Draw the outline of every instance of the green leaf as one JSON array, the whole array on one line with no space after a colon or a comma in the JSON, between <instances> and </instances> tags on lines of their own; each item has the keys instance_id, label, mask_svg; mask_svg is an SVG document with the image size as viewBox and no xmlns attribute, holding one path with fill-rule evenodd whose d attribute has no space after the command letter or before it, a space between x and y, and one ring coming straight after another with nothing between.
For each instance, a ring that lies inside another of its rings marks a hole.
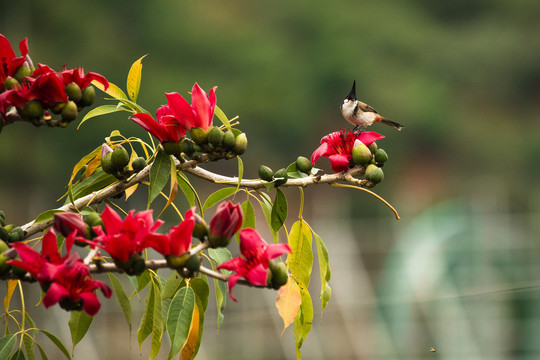
<instances>
[{"instance_id":1,"label":"green leaf","mask_svg":"<svg viewBox=\"0 0 540 360\"><path fill-rule=\"evenodd\" d=\"M272 208L271 215L271 228L275 236L279 230L283 225L286 219L287 215L287 200L285 196L281 190L276 189L276 194Z\"/></svg>"},{"instance_id":2,"label":"green leaf","mask_svg":"<svg viewBox=\"0 0 540 360\"><path fill-rule=\"evenodd\" d=\"M39 343L36 343L37 346L41 356L41 360L48 360L48 358L45 352Z\"/></svg>"},{"instance_id":3,"label":"green leaf","mask_svg":"<svg viewBox=\"0 0 540 360\"><path fill-rule=\"evenodd\" d=\"M218 190L210 195L205 202L203 206L203 211L213 206L217 203L234 194L237 192L237 189L232 187L228 187Z\"/></svg>"},{"instance_id":4,"label":"green leaf","mask_svg":"<svg viewBox=\"0 0 540 360\"><path fill-rule=\"evenodd\" d=\"M257 198L257 199L262 210L269 227L271 230L271 218L272 206L271 202L268 197L268 195L264 193L260 193L261 197L261 199Z\"/></svg>"},{"instance_id":5,"label":"green leaf","mask_svg":"<svg viewBox=\"0 0 540 360\"><path fill-rule=\"evenodd\" d=\"M63 344L56 336L51 333L47 331L42 329L38 329L41 333L48 337L56 346L66 357L67 359L71 358L69 353L67 349Z\"/></svg>"},{"instance_id":6,"label":"green leaf","mask_svg":"<svg viewBox=\"0 0 540 360\"><path fill-rule=\"evenodd\" d=\"M218 118L226 127L227 129L231 130L231 127L229 119L227 117L223 111L216 105L214 111L214 113Z\"/></svg>"},{"instance_id":7,"label":"green leaf","mask_svg":"<svg viewBox=\"0 0 540 360\"><path fill-rule=\"evenodd\" d=\"M131 305L129 299L126 294L117 276L112 273L108 273L113 289L128 325L131 333L132 326L131 311Z\"/></svg>"},{"instance_id":8,"label":"green leaf","mask_svg":"<svg viewBox=\"0 0 540 360\"><path fill-rule=\"evenodd\" d=\"M313 261L313 256L311 244L312 240L311 232L308 225L303 220L299 220L293 224L289 236L289 245L291 249L291 253L288 254L287 260L287 264L291 272L293 278L296 279L300 287L307 288L309 284Z\"/></svg>"},{"instance_id":9,"label":"green leaf","mask_svg":"<svg viewBox=\"0 0 540 360\"><path fill-rule=\"evenodd\" d=\"M17 337L15 334L11 334L4 337L0 338L0 359L8 359L9 356L15 347L16 343Z\"/></svg>"},{"instance_id":10,"label":"green leaf","mask_svg":"<svg viewBox=\"0 0 540 360\"><path fill-rule=\"evenodd\" d=\"M175 271L170 275L163 289L162 296L163 300L168 298L172 299L178 290L180 288L186 286L185 280Z\"/></svg>"},{"instance_id":11,"label":"green leaf","mask_svg":"<svg viewBox=\"0 0 540 360\"><path fill-rule=\"evenodd\" d=\"M256 221L254 208L248 198L241 206L243 213L244 217L243 220L242 228L248 228L246 227L255 228L256 226Z\"/></svg>"},{"instance_id":12,"label":"green leaf","mask_svg":"<svg viewBox=\"0 0 540 360\"><path fill-rule=\"evenodd\" d=\"M180 188L184 194L187 200L191 207L195 206L195 202L196 194L195 190L187 178L183 173L179 172L177 172L177 181Z\"/></svg>"},{"instance_id":13,"label":"green leaf","mask_svg":"<svg viewBox=\"0 0 540 360\"><path fill-rule=\"evenodd\" d=\"M22 348L19 348L13 355L10 359L11 360L25 360L24 352Z\"/></svg>"},{"instance_id":14,"label":"green leaf","mask_svg":"<svg viewBox=\"0 0 540 360\"><path fill-rule=\"evenodd\" d=\"M127 111L126 109L121 106L115 105L104 105L94 108L87 113L80 122L77 128L78 130L82 124L86 121L94 117L105 115L121 111Z\"/></svg>"},{"instance_id":15,"label":"green leaf","mask_svg":"<svg viewBox=\"0 0 540 360\"><path fill-rule=\"evenodd\" d=\"M73 344L72 350L74 350L77 344L83 339L89 328L94 318L83 311L72 311L68 324L70 329L72 342Z\"/></svg>"},{"instance_id":16,"label":"green leaf","mask_svg":"<svg viewBox=\"0 0 540 360\"><path fill-rule=\"evenodd\" d=\"M288 166L286 170L289 177L290 178L302 178L310 176L306 174L299 171L298 170L295 161Z\"/></svg>"},{"instance_id":17,"label":"green leaf","mask_svg":"<svg viewBox=\"0 0 540 360\"><path fill-rule=\"evenodd\" d=\"M102 169L98 169L95 173L90 176L82 181L71 187L70 187L73 200L80 198L89 194L95 191L100 190L108 186L117 181L117 179L112 175L104 173ZM69 199L66 199L65 204L71 203ZM68 191L64 196L70 192Z\"/></svg>"},{"instance_id":18,"label":"green leaf","mask_svg":"<svg viewBox=\"0 0 540 360\"><path fill-rule=\"evenodd\" d=\"M237 190L240 188L241 182L243 178L244 168L242 158L241 160L240 156L237 156L238 166L238 179Z\"/></svg>"},{"instance_id":19,"label":"green leaf","mask_svg":"<svg viewBox=\"0 0 540 360\"><path fill-rule=\"evenodd\" d=\"M217 310L217 330L219 333L219 328L224 318L223 312L226 306L227 287L227 283L218 279L214 279L214 284L216 300ZM216 267L226 261L232 259L231 253L225 248L219 248L217 249L209 249L208 252L209 257L213 260L212 266L215 271ZM231 272L227 270L220 270L224 275L229 275Z\"/></svg>"},{"instance_id":20,"label":"green leaf","mask_svg":"<svg viewBox=\"0 0 540 360\"><path fill-rule=\"evenodd\" d=\"M169 360L180 351L188 336L195 304L195 292L189 287L184 287L179 290L172 300L167 318L167 326L170 342L171 340L171 347L168 358Z\"/></svg>"},{"instance_id":21,"label":"green leaf","mask_svg":"<svg viewBox=\"0 0 540 360\"><path fill-rule=\"evenodd\" d=\"M142 291L148 284L150 281L150 275L149 271L145 270L144 272L136 276L129 276L129 280L130 280L135 289L135 292L138 293Z\"/></svg>"},{"instance_id":22,"label":"green leaf","mask_svg":"<svg viewBox=\"0 0 540 360\"><path fill-rule=\"evenodd\" d=\"M132 64L128 74L127 83L127 88L128 94L131 100L135 102L137 99L140 87L142 70L143 65L142 64L142 59L148 55L144 55Z\"/></svg>"},{"instance_id":23,"label":"green leaf","mask_svg":"<svg viewBox=\"0 0 540 360\"><path fill-rule=\"evenodd\" d=\"M322 308L321 315L329 301L331 294L331 289L328 284L330 280L331 276L331 272L329 264L328 253L325 245L323 241L314 231L313 235L316 241L319 265L319 269L321 285L321 291L320 295L321 303Z\"/></svg>"},{"instance_id":24,"label":"green leaf","mask_svg":"<svg viewBox=\"0 0 540 360\"><path fill-rule=\"evenodd\" d=\"M299 284L301 292L302 302L299 312L294 322L294 330L295 344L297 359L300 360L301 356L300 349L303 343L310 331L312 327L313 317L313 307L310 295L306 288L303 287Z\"/></svg>"},{"instance_id":25,"label":"green leaf","mask_svg":"<svg viewBox=\"0 0 540 360\"><path fill-rule=\"evenodd\" d=\"M166 154L163 150L159 149L154 161L151 167L149 175L149 182L150 182L147 208L149 209L150 205L153 201L160 193L167 183L169 179L170 173L171 160L170 155Z\"/></svg>"},{"instance_id":26,"label":"green leaf","mask_svg":"<svg viewBox=\"0 0 540 360\"><path fill-rule=\"evenodd\" d=\"M139 346L139 350L141 350L142 344L147 337L152 333L152 340L149 359L154 359L157 355L160 349L164 327L164 323L162 313L162 308L161 293L158 285L154 280L150 287L149 293L145 301L144 311L140 326L137 332L137 338Z\"/></svg>"},{"instance_id":27,"label":"green leaf","mask_svg":"<svg viewBox=\"0 0 540 360\"><path fill-rule=\"evenodd\" d=\"M62 212L65 212L61 210L52 209L54 210L48 210L44 212L37 216L34 222L34 224L38 224L44 222L46 222L53 219L54 218L54 214Z\"/></svg>"},{"instance_id":28,"label":"green leaf","mask_svg":"<svg viewBox=\"0 0 540 360\"><path fill-rule=\"evenodd\" d=\"M24 333L23 336L23 342L26 353L29 360L35 360L34 343L32 337L28 333ZM19 359L25 359L24 354L21 354L22 357ZM22 353L22 348L18 350Z\"/></svg>"}]
</instances>

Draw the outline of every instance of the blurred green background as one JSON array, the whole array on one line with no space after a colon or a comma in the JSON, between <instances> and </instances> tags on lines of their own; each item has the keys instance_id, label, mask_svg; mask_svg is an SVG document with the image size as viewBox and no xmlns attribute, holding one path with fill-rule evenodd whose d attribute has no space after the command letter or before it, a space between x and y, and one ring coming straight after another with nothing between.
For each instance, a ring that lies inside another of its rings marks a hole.
<instances>
[{"instance_id":1,"label":"blurred green background","mask_svg":"<svg viewBox=\"0 0 540 360\"><path fill-rule=\"evenodd\" d=\"M218 104L230 118L239 114L240 128L248 134L249 150L243 157L247 177L255 177L259 163L277 169L286 166L301 155L309 157L325 134L348 126L338 109L355 78L358 97L377 109L382 115L407 126L401 133L379 124L371 128L387 137L377 143L389 153L384 180L375 190L397 208L403 220L396 222L386 207L365 193L319 186L307 189L306 220L325 238L331 259L334 295L327 310L304 345L305 359L538 359L540 347L534 340L540 328L538 220L540 199L538 162L540 119L540 3L520 0L392 1L171 1L8 1L0 1L0 32L9 38L17 53L18 42L28 36L32 60L55 68L80 66L101 74L124 89L129 65L146 53L139 103L152 113L166 101L163 93L176 91L186 96L195 81L207 90L217 85ZM25 123L6 126L0 136L0 205L12 223L24 224L45 210L58 206L74 164L117 128L125 135L146 136L142 130L123 115L92 119L76 130L77 121L66 129L35 128ZM291 329L280 338L281 326L273 305L274 293L257 294L251 289L239 289L239 304L229 304L223 329L217 337L209 315L200 358L294 359ZM113 336L101 330L86 342L79 358L91 351L104 360L109 352L99 347ZM235 175L235 161L209 167L229 175ZM129 339L127 326L118 326L118 347ZM93 327L106 329L109 324L99 314ZM194 180L207 193L218 188ZM297 192L293 189L287 191L294 209ZM62 310L48 311L59 319L66 319ZM316 309L318 304L315 274L313 292ZM119 313L117 305L108 305L112 316ZM127 353L138 356L135 342ZM115 359L122 358L119 352L110 352ZM329 169L325 158L319 166Z\"/></svg>"}]
</instances>

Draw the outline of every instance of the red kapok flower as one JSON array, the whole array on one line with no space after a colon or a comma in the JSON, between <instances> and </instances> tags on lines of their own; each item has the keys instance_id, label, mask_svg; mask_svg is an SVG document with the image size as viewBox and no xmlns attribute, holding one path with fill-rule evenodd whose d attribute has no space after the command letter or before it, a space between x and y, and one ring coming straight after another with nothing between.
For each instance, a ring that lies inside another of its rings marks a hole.
<instances>
[{"instance_id":1,"label":"red kapok flower","mask_svg":"<svg viewBox=\"0 0 540 360\"><path fill-rule=\"evenodd\" d=\"M85 237L87 229L86 224L82 218L78 213L70 212L63 212L54 214L54 228L67 238L72 232L76 231L76 235L79 236Z\"/></svg>"},{"instance_id":2,"label":"red kapok flower","mask_svg":"<svg viewBox=\"0 0 540 360\"><path fill-rule=\"evenodd\" d=\"M240 204L233 205L231 201L223 202L219 205L215 214L210 222L209 233L211 243L214 243L213 239L220 238L227 242L240 228L243 220L243 216Z\"/></svg>"},{"instance_id":3,"label":"red kapok flower","mask_svg":"<svg viewBox=\"0 0 540 360\"><path fill-rule=\"evenodd\" d=\"M26 60L26 56L28 55L28 43L27 38L21 41L19 45L21 56L17 58L10 44L8 39L4 36L0 34L0 91L4 91L4 82L8 76L13 76L18 68L23 65Z\"/></svg>"},{"instance_id":4,"label":"red kapok flower","mask_svg":"<svg viewBox=\"0 0 540 360\"><path fill-rule=\"evenodd\" d=\"M155 137L162 142L167 141L179 142L181 138L185 136L186 132L186 128L182 126L171 112L169 106L165 105L156 110L156 115L157 121L155 120L149 115L145 113L137 113L130 119L138 124Z\"/></svg>"},{"instance_id":5,"label":"red kapok flower","mask_svg":"<svg viewBox=\"0 0 540 360\"><path fill-rule=\"evenodd\" d=\"M62 78L65 85L67 85L71 83L75 83L83 90L90 85L93 80L94 80L102 84L105 90L107 90L109 86L109 83L104 76L94 72L89 72L85 74L83 68L75 68L70 70L64 69L60 74Z\"/></svg>"},{"instance_id":6,"label":"red kapok flower","mask_svg":"<svg viewBox=\"0 0 540 360\"><path fill-rule=\"evenodd\" d=\"M179 225L172 227L167 235L157 234L150 234L146 239L145 243L163 255L168 255L179 256L185 253L191 249L192 239L192 234L195 223L195 206L186 212L184 220Z\"/></svg>"},{"instance_id":7,"label":"red kapok flower","mask_svg":"<svg viewBox=\"0 0 540 360\"><path fill-rule=\"evenodd\" d=\"M240 231L240 251L243 257L237 257L227 261L218 266L217 269L224 269L237 272L229 276L228 281L230 297L236 302L236 298L232 295L232 289L240 278L244 277L250 284L262 286L266 285L268 269L270 260L279 256L285 253L291 252L290 247L286 244L269 244L264 241L255 229L251 228L245 228Z\"/></svg>"},{"instance_id":8,"label":"red kapok flower","mask_svg":"<svg viewBox=\"0 0 540 360\"><path fill-rule=\"evenodd\" d=\"M348 170L349 168L349 163L352 157L352 150L357 139L367 146L380 139L384 138L384 136L374 132L368 131L363 131L359 133L348 130L340 130L324 136L321 140L321 144L314 152L311 157L311 163L314 165L317 160L321 157L327 157L330 161L332 170L337 173Z\"/></svg>"},{"instance_id":9,"label":"red kapok flower","mask_svg":"<svg viewBox=\"0 0 540 360\"><path fill-rule=\"evenodd\" d=\"M185 98L177 93L166 93L169 108L181 125L188 130L193 127L197 127L206 130L212 123L216 102L216 97L215 92L218 87L213 87L208 94L201 89L197 83L195 83L192 89L192 104L190 105Z\"/></svg>"}]
</instances>

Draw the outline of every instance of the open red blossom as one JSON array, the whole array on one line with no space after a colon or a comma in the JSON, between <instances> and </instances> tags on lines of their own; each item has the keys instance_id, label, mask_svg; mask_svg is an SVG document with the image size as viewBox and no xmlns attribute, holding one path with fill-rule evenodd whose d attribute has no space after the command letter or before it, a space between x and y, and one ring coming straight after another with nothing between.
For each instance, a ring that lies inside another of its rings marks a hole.
<instances>
[{"instance_id":1,"label":"open red blossom","mask_svg":"<svg viewBox=\"0 0 540 360\"><path fill-rule=\"evenodd\" d=\"M167 141L179 142L186 133L186 128L181 125L173 114L168 106L164 105L156 110L156 115L157 121L155 120L149 115L145 113L137 113L130 119L132 120L141 126L148 132L162 142Z\"/></svg>"},{"instance_id":2,"label":"open red blossom","mask_svg":"<svg viewBox=\"0 0 540 360\"><path fill-rule=\"evenodd\" d=\"M321 144L314 152L311 157L311 162L313 166L320 157L327 157L330 161L332 170L337 173L348 170L350 161L352 157L352 150L357 139L367 146L380 139L384 138L384 136L374 132L367 131L355 132L348 130L340 130L324 136L321 140Z\"/></svg>"},{"instance_id":3,"label":"open red blossom","mask_svg":"<svg viewBox=\"0 0 540 360\"><path fill-rule=\"evenodd\" d=\"M62 78L65 85L72 83L76 83L81 89L84 89L90 85L92 81L96 81L102 84L105 90L107 90L109 86L109 83L104 76L94 72L89 72L85 74L83 68L75 68L70 70L64 69L60 74Z\"/></svg>"},{"instance_id":4,"label":"open red blossom","mask_svg":"<svg viewBox=\"0 0 540 360\"><path fill-rule=\"evenodd\" d=\"M100 307L100 303L95 292L96 289L100 289L107 298L111 297L112 291L105 283L92 279L88 265L84 264L83 261L76 256L70 256L63 264L59 266L43 299L43 303L46 308L58 303L66 310L79 310L81 307L88 315L92 316L96 314Z\"/></svg>"},{"instance_id":5,"label":"open red blossom","mask_svg":"<svg viewBox=\"0 0 540 360\"><path fill-rule=\"evenodd\" d=\"M207 95L196 82L192 89L192 102L190 105L186 99L177 93L166 93L168 104L170 110L181 126L188 130L193 127L197 127L206 130L212 123L216 102L216 97L215 92L218 87L213 87Z\"/></svg>"},{"instance_id":6,"label":"open red blossom","mask_svg":"<svg viewBox=\"0 0 540 360\"><path fill-rule=\"evenodd\" d=\"M8 76L13 76L18 68L23 65L26 60L29 51L27 38L21 41L19 45L21 56L17 58L10 44L8 39L4 36L0 34L0 91L4 91L4 82Z\"/></svg>"},{"instance_id":7,"label":"open red blossom","mask_svg":"<svg viewBox=\"0 0 540 360\"><path fill-rule=\"evenodd\" d=\"M286 244L269 244L264 241L255 229L251 228L245 228L240 231L240 250L242 257L237 257L227 261L218 266L217 269L224 269L237 272L229 276L228 281L230 297L236 302L236 298L232 295L232 289L240 278L244 277L250 284L262 286L266 285L268 269L270 260L279 256L285 253L290 253L292 249Z\"/></svg>"},{"instance_id":8,"label":"open red blossom","mask_svg":"<svg viewBox=\"0 0 540 360\"><path fill-rule=\"evenodd\" d=\"M163 255L168 255L179 256L185 253L191 249L192 241L192 234L195 223L195 206L186 212L184 220L179 225L172 227L167 235L159 234L151 234L146 238L145 243Z\"/></svg>"},{"instance_id":9,"label":"open red blossom","mask_svg":"<svg viewBox=\"0 0 540 360\"><path fill-rule=\"evenodd\" d=\"M105 232L100 225L93 228L98 236L92 241L87 241L78 237L77 240L85 241L106 250L112 258L116 260L127 261L133 255L140 252L149 246L146 240L149 234L153 234L164 222L160 220L154 221L152 215L152 210L142 211L135 214L135 210L130 211L124 220L110 207L106 206L101 216L105 228Z\"/></svg>"}]
</instances>

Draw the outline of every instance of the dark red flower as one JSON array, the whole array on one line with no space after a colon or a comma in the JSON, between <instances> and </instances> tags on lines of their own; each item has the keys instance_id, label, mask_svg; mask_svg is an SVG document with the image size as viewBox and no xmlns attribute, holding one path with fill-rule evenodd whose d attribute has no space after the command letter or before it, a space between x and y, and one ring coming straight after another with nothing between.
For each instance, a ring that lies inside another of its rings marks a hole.
<instances>
[{"instance_id":1,"label":"dark red flower","mask_svg":"<svg viewBox=\"0 0 540 360\"><path fill-rule=\"evenodd\" d=\"M54 228L59 232L66 237L70 235L72 232L76 231L76 236L80 236L85 237L87 230L86 224L80 215L76 213L70 212L62 212L54 214Z\"/></svg>"},{"instance_id":2,"label":"dark red flower","mask_svg":"<svg viewBox=\"0 0 540 360\"><path fill-rule=\"evenodd\" d=\"M243 215L240 204L233 205L231 201L223 202L219 205L215 214L210 222L209 231L210 236L230 238L240 229L243 219Z\"/></svg>"},{"instance_id":3,"label":"dark red flower","mask_svg":"<svg viewBox=\"0 0 540 360\"><path fill-rule=\"evenodd\" d=\"M292 249L286 244L269 244L264 241L255 229L249 228L245 228L240 231L240 251L243 257L237 257L227 261L218 266L217 269L224 269L237 272L229 276L228 281L230 298L236 301L232 294L232 289L240 278L243 277L250 283L254 285L265 286L266 282L269 265L269 261L285 253L290 253Z\"/></svg>"},{"instance_id":4,"label":"dark red flower","mask_svg":"<svg viewBox=\"0 0 540 360\"><path fill-rule=\"evenodd\" d=\"M350 161L352 157L352 150L357 139L367 146L380 139L384 138L384 136L374 132L367 131L363 131L359 133L348 130L340 130L324 136L321 140L321 144L311 156L311 162L313 166L320 157L327 157L330 161L332 170L337 173L348 170Z\"/></svg>"},{"instance_id":5,"label":"dark red flower","mask_svg":"<svg viewBox=\"0 0 540 360\"><path fill-rule=\"evenodd\" d=\"M163 255L168 255L179 256L185 253L191 249L192 241L192 234L195 223L195 208L193 207L186 212L184 220L179 225L172 227L167 235L159 234L149 234L145 241L145 243Z\"/></svg>"},{"instance_id":6,"label":"dark red flower","mask_svg":"<svg viewBox=\"0 0 540 360\"><path fill-rule=\"evenodd\" d=\"M10 44L8 39L4 36L0 34L0 91L4 91L4 82L8 76L13 76L19 67L25 63L28 52L28 42L26 38L20 42L19 46L21 54L21 57L16 57L14 52Z\"/></svg>"}]
</instances>

